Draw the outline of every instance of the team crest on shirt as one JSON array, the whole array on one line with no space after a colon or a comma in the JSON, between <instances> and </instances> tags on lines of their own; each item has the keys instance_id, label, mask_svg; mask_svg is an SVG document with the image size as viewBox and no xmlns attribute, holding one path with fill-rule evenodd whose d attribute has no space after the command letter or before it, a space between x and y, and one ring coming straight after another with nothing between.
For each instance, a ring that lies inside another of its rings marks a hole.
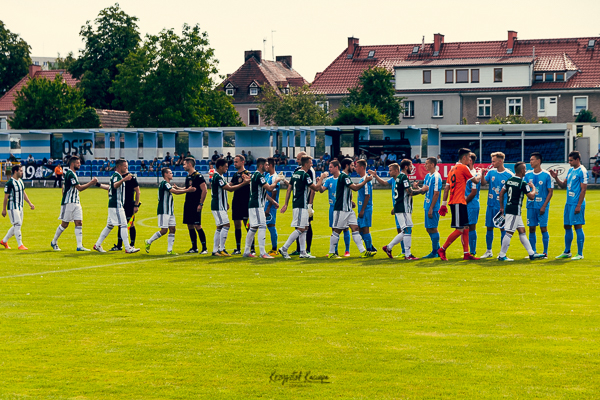
<instances>
[{"instance_id":1,"label":"team crest on shirt","mask_svg":"<svg viewBox=\"0 0 600 400\"><path fill-rule=\"evenodd\" d=\"M492 182L496 181L495 180L495 177L492 177Z\"/></svg>"},{"instance_id":2,"label":"team crest on shirt","mask_svg":"<svg viewBox=\"0 0 600 400\"><path fill-rule=\"evenodd\" d=\"M543 181L539 181L539 185L543 185Z\"/></svg>"},{"instance_id":3,"label":"team crest on shirt","mask_svg":"<svg viewBox=\"0 0 600 400\"><path fill-rule=\"evenodd\" d=\"M503 180L501 182L502 184L506 184L504 183L507 181Z\"/></svg>"}]
</instances>

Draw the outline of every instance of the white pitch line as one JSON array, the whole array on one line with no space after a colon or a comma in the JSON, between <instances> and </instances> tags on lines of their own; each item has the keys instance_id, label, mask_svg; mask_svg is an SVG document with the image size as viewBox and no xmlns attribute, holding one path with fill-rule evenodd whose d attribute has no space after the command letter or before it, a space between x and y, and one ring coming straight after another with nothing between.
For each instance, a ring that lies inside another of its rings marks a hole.
<instances>
[{"instance_id":1,"label":"white pitch line","mask_svg":"<svg viewBox=\"0 0 600 400\"><path fill-rule=\"evenodd\" d=\"M8 276L0 276L0 279L18 278L21 277L34 276L48 274L67 272L99 268L115 266L124 265L135 263L144 263L150 261L158 260L163 258L156 257L152 258L139 258L133 261L129 261L118 263L99 265L59 270L46 271L42 272L30 273ZM180 255L176 256L168 257L169 260L176 258L182 257L185 255Z\"/></svg>"}]
</instances>

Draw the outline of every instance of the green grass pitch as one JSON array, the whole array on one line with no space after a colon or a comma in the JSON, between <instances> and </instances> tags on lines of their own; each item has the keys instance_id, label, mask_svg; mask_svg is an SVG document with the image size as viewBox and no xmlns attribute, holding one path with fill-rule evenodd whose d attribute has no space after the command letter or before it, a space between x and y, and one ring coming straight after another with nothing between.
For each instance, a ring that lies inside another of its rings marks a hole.
<instances>
[{"instance_id":1,"label":"green grass pitch","mask_svg":"<svg viewBox=\"0 0 600 400\"><path fill-rule=\"evenodd\" d=\"M598 237L600 191L588 191L585 261L553 260L564 248L562 220L565 192L557 190L550 207L550 260L531 262L522 258L527 254L515 236L508 254L517 261L503 264L494 260L462 262L459 241L448 250L449 262L426 260L411 262L389 259L380 251L375 259L361 260L353 243L351 259L325 260L329 242L327 194L317 195L314 246L315 260L269 260L183 255L190 245L187 229L179 224L174 248L181 256L166 256L166 237L154 243L150 254L76 253L72 224L58 242L63 252L53 252L49 246L58 223L60 191L56 189L26 189L37 210L25 210L23 238L30 251L17 251L14 238L9 241L14 250L0 250L0 399L50 398L55 399L302 399L539 398L572 399L597 398L600 392L600 279ZM91 248L107 220L107 192L91 188L81 194L84 213L84 245ZM380 250L395 234L390 191L375 190L373 239ZM144 188L138 218L138 247L156 231L156 189ZM418 257L430 252L430 240L423 227L422 195L415 200L413 252ZM290 233L291 210L277 219L280 245ZM214 231L213 216L206 210L203 215L210 250ZM482 210L478 232L478 255L485 250L484 214ZM442 242L450 232L448 215L440 221ZM180 223L184 196L175 196L177 218ZM116 240L114 231L103 246L110 249ZM9 227L8 218L0 224L1 236ZM499 252L499 234L497 230L493 253ZM233 228L226 247L234 248Z\"/></svg>"}]
</instances>

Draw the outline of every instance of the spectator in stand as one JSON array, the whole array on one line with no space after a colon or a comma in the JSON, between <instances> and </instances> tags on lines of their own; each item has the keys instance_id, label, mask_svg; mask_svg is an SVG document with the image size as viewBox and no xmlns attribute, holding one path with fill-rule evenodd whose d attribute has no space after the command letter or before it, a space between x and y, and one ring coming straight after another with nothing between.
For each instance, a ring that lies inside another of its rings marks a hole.
<instances>
[{"instance_id":1,"label":"spectator in stand","mask_svg":"<svg viewBox=\"0 0 600 400\"><path fill-rule=\"evenodd\" d=\"M17 160L15 156L13 156L15 155L11 153L8 160L9 161L12 163L18 162L17 161Z\"/></svg>"},{"instance_id":2,"label":"spectator in stand","mask_svg":"<svg viewBox=\"0 0 600 400\"><path fill-rule=\"evenodd\" d=\"M33 154L29 154L29 155L26 161L27 163L27 165L35 165L35 160L32 155Z\"/></svg>"},{"instance_id":3,"label":"spectator in stand","mask_svg":"<svg viewBox=\"0 0 600 400\"><path fill-rule=\"evenodd\" d=\"M339 160L337 161L342 160L345 158L341 150L340 150L337 155L336 158Z\"/></svg>"},{"instance_id":4,"label":"spectator in stand","mask_svg":"<svg viewBox=\"0 0 600 400\"><path fill-rule=\"evenodd\" d=\"M245 158L243 159L247 159L247 155L245 151L246 150L242 150L241 155Z\"/></svg>"},{"instance_id":5,"label":"spectator in stand","mask_svg":"<svg viewBox=\"0 0 600 400\"><path fill-rule=\"evenodd\" d=\"M442 155L438 154L437 159L437 164L441 164L442 162L441 156Z\"/></svg>"},{"instance_id":6,"label":"spectator in stand","mask_svg":"<svg viewBox=\"0 0 600 400\"><path fill-rule=\"evenodd\" d=\"M248 153L246 157L246 166L249 166L253 164L255 160L253 154L252 156L251 151L248 151Z\"/></svg>"},{"instance_id":7,"label":"spectator in stand","mask_svg":"<svg viewBox=\"0 0 600 400\"><path fill-rule=\"evenodd\" d=\"M592 177L593 177L595 181L594 183L597 183L597 179L600 175L600 161L596 161L595 164L592 169Z\"/></svg>"},{"instance_id":8,"label":"spectator in stand","mask_svg":"<svg viewBox=\"0 0 600 400\"><path fill-rule=\"evenodd\" d=\"M181 159L177 152L175 150L172 160L172 164L176 166L176 165L180 165L180 161Z\"/></svg>"},{"instance_id":9,"label":"spectator in stand","mask_svg":"<svg viewBox=\"0 0 600 400\"><path fill-rule=\"evenodd\" d=\"M188 158L193 158L195 159L194 155L193 157L190 151L187 151L186 156L187 157L182 157L183 159Z\"/></svg>"},{"instance_id":10,"label":"spectator in stand","mask_svg":"<svg viewBox=\"0 0 600 400\"><path fill-rule=\"evenodd\" d=\"M326 151L323 156L323 160L324 160L327 166L328 166L330 161L331 161L331 157Z\"/></svg>"},{"instance_id":11,"label":"spectator in stand","mask_svg":"<svg viewBox=\"0 0 600 400\"><path fill-rule=\"evenodd\" d=\"M155 171L159 171L160 169L161 161L159 161L157 157L155 157L152 163L153 170Z\"/></svg>"},{"instance_id":12,"label":"spectator in stand","mask_svg":"<svg viewBox=\"0 0 600 400\"><path fill-rule=\"evenodd\" d=\"M221 159L221 157L217 151L215 150L213 155L212 155L211 159L214 165L215 162L216 164L216 162L220 157Z\"/></svg>"},{"instance_id":13,"label":"spectator in stand","mask_svg":"<svg viewBox=\"0 0 600 400\"><path fill-rule=\"evenodd\" d=\"M172 164L172 159L170 155L170 152L167 152L166 155L163 160L162 163L164 166L171 166Z\"/></svg>"},{"instance_id":14,"label":"spectator in stand","mask_svg":"<svg viewBox=\"0 0 600 400\"><path fill-rule=\"evenodd\" d=\"M232 157L230 153L231 152L227 152L227 154L224 158L226 161L228 165L228 168L233 163L234 159L233 155Z\"/></svg>"},{"instance_id":15,"label":"spectator in stand","mask_svg":"<svg viewBox=\"0 0 600 400\"><path fill-rule=\"evenodd\" d=\"M145 162L145 160L142 160L140 166L140 171L142 172L144 172L148 171L148 167Z\"/></svg>"},{"instance_id":16,"label":"spectator in stand","mask_svg":"<svg viewBox=\"0 0 600 400\"><path fill-rule=\"evenodd\" d=\"M108 158L106 156L103 164L102 166L102 170L104 171L110 171L111 164Z\"/></svg>"},{"instance_id":17,"label":"spectator in stand","mask_svg":"<svg viewBox=\"0 0 600 400\"><path fill-rule=\"evenodd\" d=\"M380 155L376 160L376 167L384 166L386 165L387 157L387 156L383 150L382 150Z\"/></svg>"},{"instance_id":18,"label":"spectator in stand","mask_svg":"<svg viewBox=\"0 0 600 400\"><path fill-rule=\"evenodd\" d=\"M288 163L288 158L287 154L283 153L282 153L280 157L280 163L283 165L287 165Z\"/></svg>"},{"instance_id":19,"label":"spectator in stand","mask_svg":"<svg viewBox=\"0 0 600 400\"><path fill-rule=\"evenodd\" d=\"M279 165L281 161L280 159L281 157L278 150L276 149L274 154L273 157L274 160L276 165Z\"/></svg>"},{"instance_id":20,"label":"spectator in stand","mask_svg":"<svg viewBox=\"0 0 600 400\"><path fill-rule=\"evenodd\" d=\"M54 162L54 161L51 156L47 161L46 166L51 167L52 167L52 166Z\"/></svg>"},{"instance_id":21,"label":"spectator in stand","mask_svg":"<svg viewBox=\"0 0 600 400\"><path fill-rule=\"evenodd\" d=\"M55 188L57 187L62 188L63 172L62 166L59 163L55 168L54 170L55 180L54 186Z\"/></svg>"},{"instance_id":22,"label":"spectator in stand","mask_svg":"<svg viewBox=\"0 0 600 400\"><path fill-rule=\"evenodd\" d=\"M414 157L413 161L412 159L413 164L421 164L421 162L422 162L420 157L417 153Z\"/></svg>"},{"instance_id":23,"label":"spectator in stand","mask_svg":"<svg viewBox=\"0 0 600 400\"><path fill-rule=\"evenodd\" d=\"M325 171L326 166L326 162L324 161L324 157L322 156L318 159L317 164L315 170L318 171Z\"/></svg>"},{"instance_id":24,"label":"spectator in stand","mask_svg":"<svg viewBox=\"0 0 600 400\"><path fill-rule=\"evenodd\" d=\"M366 162L368 158L364 151L365 150L361 150L361 152L359 156L358 155L358 159L365 160Z\"/></svg>"},{"instance_id":25,"label":"spectator in stand","mask_svg":"<svg viewBox=\"0 0 600 400\"><path fill-rule=\"evenodd\" d=\"M212 178L215 172L215 170L213 162L209 162L209 172L208 170L209 178L209 182L213 181L212 180Z\"/></svg>"},{"instance_id":26,"label":"spectator in stand","mask_svg":"<svg viewBox=\"0 0 600 400\"><path fill-rule=\"evenodd\" d=\"M395 163L396 163L397 159L396 155L394 153L390 153L387 157L386 164L389 165Z\"/></svg>"}]
</instances>

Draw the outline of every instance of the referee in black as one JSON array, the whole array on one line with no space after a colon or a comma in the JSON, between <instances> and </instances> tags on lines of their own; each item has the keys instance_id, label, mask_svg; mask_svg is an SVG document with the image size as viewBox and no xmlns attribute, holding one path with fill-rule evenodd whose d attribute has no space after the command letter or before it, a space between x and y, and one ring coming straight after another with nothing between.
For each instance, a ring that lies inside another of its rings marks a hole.
<instances>
[{"instance_id":1,"label":"referee in black","mask_svg":"<svg viewBox=\"0 0 600 400\"><path fill-rule=\"evenodd\" d=\"M236 250L233 251L232 255L241 255L242 228L242 223L248 232L249 228L248 222L249 216L249 211L250 185L247 185L234 192L232 202L232 218L235 228ZM245 183L241 175L251 175L249 171L245 169L245 157L242 155L236 155L234 159L234 167L238 170L231 179L230 183L233 187ZM251 248L251 252L255 253L254 242Z\"/></svg>"},{"instance_id":2,"label":"referee in black","mask_svg":"<svg viewBox=\"0 0 600 400\"><path fill-rule=\"evenodd\" d=\"M127 221L131 221L131 226L129 228L129 233L130 245L134 247L136 236L136 228L134 222L130 220L138 211L141 204L140 199L141 192L139 186L136 175L129 172L123 175L124 178L131 173L132 177L125 185L125 195L124 208ZM123 242L118 229L117 231L118 242L109 251L122 251Z\"/></svg>"},{"instance_id":3,"label":"referee in black","mask_svg":"<svg viewBox=\"0 0 600 400\"><path fill-rule=\"evenodd\" d=\"M196 191L186 193L183 216L183 222L188 228L192 246L186 253L192 253L207 254L206 237L201 224L201 214L207 193L207 187L206 182L202 174L195 170L195 166L196 162L194 158L190 157L186 157L183 162L183 168L188 174L185 181L185 188L192 186L196 188ZM197 238L199 238L203 249L199 253L197 242Z\"/></svg>"}]
</instances>

